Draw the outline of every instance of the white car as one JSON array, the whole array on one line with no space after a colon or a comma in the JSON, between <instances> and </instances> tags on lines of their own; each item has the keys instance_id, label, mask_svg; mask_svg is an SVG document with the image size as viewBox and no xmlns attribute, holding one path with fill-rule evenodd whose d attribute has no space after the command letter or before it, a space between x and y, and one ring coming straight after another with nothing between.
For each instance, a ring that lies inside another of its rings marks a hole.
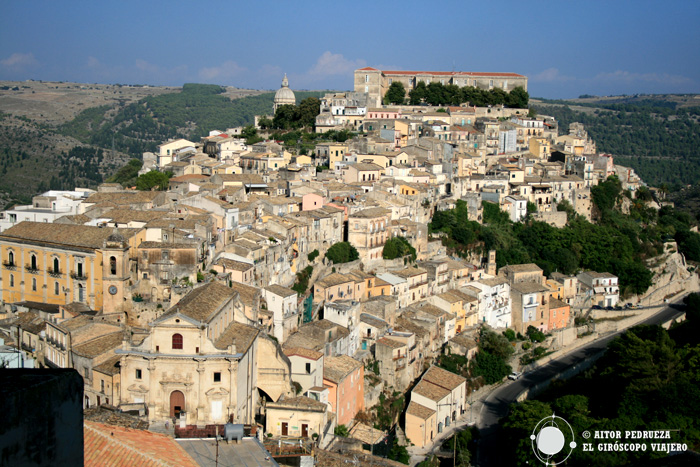
<instances>
[{"instance_id":1,"label":"white car","mask_svg":"<svg viewBox=\"0 0 700 467\"><path fill-rule=\"evenodd\" d=\"M522 375L522 373L520 372L512 372L509 376L508 374L508 379L515 380L519 379Z\"/></svg>"}]
</instances>

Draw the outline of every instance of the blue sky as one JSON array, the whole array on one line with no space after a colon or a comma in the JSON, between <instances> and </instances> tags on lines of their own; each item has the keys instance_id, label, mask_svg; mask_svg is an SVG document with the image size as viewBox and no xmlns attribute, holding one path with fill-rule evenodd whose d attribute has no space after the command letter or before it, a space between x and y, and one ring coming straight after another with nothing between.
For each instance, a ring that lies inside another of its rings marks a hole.
<instances>
[{"instance_id":1,"label":"blue sky","mask_svg":"<svg viewBox=\"0 0 700 467\"><path fill-rule=\"evenodd\" d=\"M29 1L3 0L0 4L0 80L37 80L182 86L186 82L211 83L258 89L277 89L286 71L293 89L352 89L352 70L363 66L408 70L515 72L528 76L530 95L552 98L571 98L581 94L700 93L700 2L692 0L659 2L615 0L599 1L437 1L433 2L331 1L244 2L192 1Z\"/></svg>"}]
</instances>

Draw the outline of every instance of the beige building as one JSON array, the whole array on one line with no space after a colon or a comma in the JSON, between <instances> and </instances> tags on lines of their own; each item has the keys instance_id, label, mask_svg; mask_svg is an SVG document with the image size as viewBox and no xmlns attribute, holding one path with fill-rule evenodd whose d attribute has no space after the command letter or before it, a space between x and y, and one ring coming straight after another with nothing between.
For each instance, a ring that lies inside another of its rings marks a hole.
<instances>
[{"instance_id":1,"label":"beige building","mask_svg":"<svg viewBox=\"0 0 700 467\"><path fill-rule=\"evenodd\" d=\"M174 419L178 418L188 425L224 423L232 416L235 423L252 424L258 403L258 376L261 372L258 352L263 340L259 330L240 321L247 322L239 294L227 286L217 283L210 283L192 291L167 312L150 324L150 333L140 338L133 337L116 352L121 356L121 403L143 403L147 407L150 421ZM275 355L268 352L263 367L272 369ZM275 390L264 391L275 400ZM288 367L286 375L282 371L280 378L289 378Z\"/></svg>"},{"instance_id":2,"label":"beige building","mask_svg":"<svg viewBox=\"0 0 700 467\"><path fill-rule=\"evenodd\" d=\"M101 310L106 314L128 312L129 282L132 278L130 260L136 251L135 246L144 239L145 231L135 229L113 229L78 225L22 222L0 234L0 252L2 262L0 291L4 302L32 301L41 303L64 304L75 302L83 303L95 310Z\"/></svg>"},{"instance_id":3,"label":"beige building","mask_svg":"<svg viewBox=\"0 0 700 467\"><path fill-rule=\"evenodd\" d=\"M355 92L369 93L367 103L369 107L381 107L384 96L393 82L401 82L408 94L419 82L423 82L427 85L434 82L446 85L452 84L460 87L471 86L487 90L498 88L508 92L519 86L527 91L527 77L514 73L455 72L425 71L394 71L380 70L370 67L366 67L354 71L354 88Z\"/></svg>"},{"instance_id":4,"label":"beige building","mask_svg":"<svg viewBox=\"0 0 700 467\"><path fill-rule=\"evenodd\" d=\"M406 435L417 447L423 447L439 433L456 421L457 417L465 413L467 401L466 399L467 391L465 378L435 366L431 366L411 392L411 400L406 415Z\"/></svg>"},{"instance_id":5,"label":"beige building","mask_svg":"<svg viewBox=\"0 0 700 467\"><path fill-rule=\"evenodd\" d=\"M327 404L305 396L301 396L266 404L266 432L278 437L310 438L317 434L321 443L328 424L328 416L329 408Z\"/></svg>"},{"instance_id":6,"label":"beige building","mask_svg":"<svg viewBox=\"0 0 700 467\"><path fill-rule=\"evenodd\" d=\"M348 240L357 250L362 261L367 262L378 259L381 259L384 245L391 235L390 226L391 211L383 208L368 208L350 215L348 221Z\"/></svg>"}]
</instances>

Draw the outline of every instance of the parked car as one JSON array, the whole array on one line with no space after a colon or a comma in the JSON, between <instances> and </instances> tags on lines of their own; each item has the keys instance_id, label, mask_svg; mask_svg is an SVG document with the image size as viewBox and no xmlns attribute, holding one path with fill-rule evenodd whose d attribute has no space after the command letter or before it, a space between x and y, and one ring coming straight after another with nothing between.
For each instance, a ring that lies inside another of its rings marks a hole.
<instances>
[{"instance_id":1,"label":"parked car","mask_svg":"<svg viewBox=\"0 0 700 467\"><path fill-rule=\"evenodd\" d=\"M598 310L602 309L603 308L599 305L595 305L591 308Z\"/></svg>"},{"instance_id":2,"label":"parked car","mask_svg":"<svg viewBox=\"0 0 700 467\"><path fill-rule=\"evenodd\" d=\"M512 372L508 377L508 379L515 380L519 379L522 375L522 372Z\"/></svg>"}]
</instances>

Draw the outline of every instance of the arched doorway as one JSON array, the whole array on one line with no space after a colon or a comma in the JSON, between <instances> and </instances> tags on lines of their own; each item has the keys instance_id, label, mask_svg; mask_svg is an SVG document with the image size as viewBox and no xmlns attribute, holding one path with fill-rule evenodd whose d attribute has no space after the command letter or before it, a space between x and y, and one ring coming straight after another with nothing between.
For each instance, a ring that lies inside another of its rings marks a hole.
<instances>
[{"instance_id":1,"label":"arched doorway","mask_svg":"<svg viewBox=\"0 0 700 467\"><path fill-rule=\"evenodd\" d=\"M175 391L171 392L170 399L170 417L179 417L180 412L185 411L185 398L184 394L180 391Z\"/></svg>"}]
</instances>

